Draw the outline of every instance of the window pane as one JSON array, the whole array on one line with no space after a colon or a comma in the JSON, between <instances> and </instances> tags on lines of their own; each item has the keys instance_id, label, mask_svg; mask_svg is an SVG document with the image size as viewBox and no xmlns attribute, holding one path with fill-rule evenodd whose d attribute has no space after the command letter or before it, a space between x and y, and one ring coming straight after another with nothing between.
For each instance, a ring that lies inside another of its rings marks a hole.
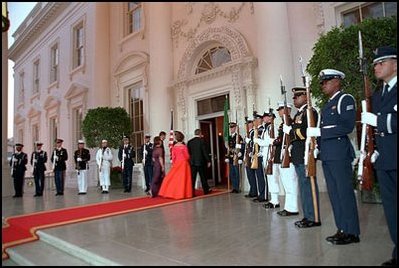
<instances>
[{"instance_id":1,"label":"window pane","mask_svg":"<svg viewBox=\"0 0 399 268\"><path fill-rule=\"evenodd\" d=\"M133 13L133 32L135 32L139 30L140 30L141 26L141 8L136 9Z\"/></svg>"},{"instance_id":2,"label":"window pane","mask_svg":"<svg viewBox=\"0 0 399 268\"><path fill-rule=\"evenodd\" d=\"M386 17L397 16L397 2L385 2L385 15Z\"/></svg>"},{"instance_id":3,"label":"window pane","mask_svg":"<svg viewBox=\"0 0 399 268\"><path fill-rule=\"evenodd\" d=\"M362 18L363 20L367 18L374 18L383 17L383 10L382 3L374 3L376 4L372 4L362 7Z\"/></svg>"},{"instance_id":4,"label":"window pane","mask_svg":"<svg viewBox=\"0 0 399 268\"><path fill-rule=\"evenodd\" d=\"M211 58L212 64L214 68L218 67L227 62L231 61L231 57L229 52L226 48L222 47L223 48L219 48L212 52Z\"/></svg>"},{"instance_id":5,"label":"window pane","mask_svg":"<svg viewBox=\"0 0 399 268\"><path fill-rule=\"evenodd\" d=\"M345 14L343 14L343 23L344 27L347 27L354 24L360 23L360 14L358 10Z\"/></svg>"},{"instance_id":6,"label":"window pane","mask_svg":"<svg viewBox=\"0 0 399 268\"><path fill-rule=\"evenodd\" d=\"M231 60L230 52L224 47L215 47L206 51L198 62L195 74L198 74L212 69L218 67L227 62L230 62Z\"/></svg>"}]
</instances>

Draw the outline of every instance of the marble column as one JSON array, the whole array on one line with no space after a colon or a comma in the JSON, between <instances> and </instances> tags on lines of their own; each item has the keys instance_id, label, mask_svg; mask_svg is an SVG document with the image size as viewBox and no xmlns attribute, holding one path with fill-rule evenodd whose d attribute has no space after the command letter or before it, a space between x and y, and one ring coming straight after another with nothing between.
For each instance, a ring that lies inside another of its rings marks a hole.
<instances>
[{"instance_id":1,"label":"marble column","mask_svg":"<svg viewBox=\"0 0 399 268\"><path fill-rule=\"evenodd\" d=\"M280 75L282 75L287 92L287 98L288 102L292 103L290 88L292 88L294 80L294 73L291 43L291 36L289 28L289 20L288 16L287 3L283 2L273 2L263 3L259 2L255 4L255 14L257 30L257 41L259 80L256 96L255 107L258 112L262 112L268 108L264 104L268 102L268 98L270 98L272 108L276 108L277 102L285 99L280 90Z\"/></svg>"}]
</instances>

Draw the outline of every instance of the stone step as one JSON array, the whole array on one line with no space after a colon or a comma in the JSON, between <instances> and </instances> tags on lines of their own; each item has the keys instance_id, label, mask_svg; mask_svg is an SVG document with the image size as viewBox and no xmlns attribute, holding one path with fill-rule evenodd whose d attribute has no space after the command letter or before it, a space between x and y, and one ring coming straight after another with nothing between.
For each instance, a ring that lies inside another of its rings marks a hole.
<instances>
[{"instance_id":1,"label":"stone step","mask_svg":"<svg viewBox=\"0 0 399 268\"><path fill-rule=\"evenodd\" d=\"M18 264L13 261L9 259L5 259L7 260L2 260L2 266L18 266Z\"/></svg>"},{"instance_id":2,"label":"stone step","mask_svg":"<svg viewBox=\"0 0 399 268\"><path fill-rule=\"evenodd\" d=\"M19 266L62 266L66 265L71 266L85 266L90 265L84 261L66 253L42 241L38 240L6 249L6 251L9 255L10 258L8 259L10 266Z\"/></svg>"},{"instance_id":3,"label":"stone step","mask_svg":"<svg viewBox=\"0 0 399 268\"><path fill-rule=\"evenodd\" d=\"M38 231L37 234L42 242L52 246L63 252L80 260L81 260L90 265L97 266L119 266L123 265L116 262L98 255L83 248L56 237L43 231Z\"/></svg>"}]
</instances>

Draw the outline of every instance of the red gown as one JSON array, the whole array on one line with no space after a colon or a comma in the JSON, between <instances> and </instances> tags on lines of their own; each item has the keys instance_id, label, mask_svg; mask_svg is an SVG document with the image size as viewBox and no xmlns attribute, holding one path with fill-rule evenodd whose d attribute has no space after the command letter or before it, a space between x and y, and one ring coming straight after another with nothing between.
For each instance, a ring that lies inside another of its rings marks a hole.
<instances>
[{"instance_id":1,"label":"red gown","mask_svg":"<svg viewBox=\"0 0 399 268\"><path fill-rule=\"evenodd\" d=\"M169 172L164 178L159 192L159 196L176 199L193 198L192 186L191 169L189 160L190 158L187 146L178 144L174 146L172 150L172 167Z\"/></svg>"}]
</instances>

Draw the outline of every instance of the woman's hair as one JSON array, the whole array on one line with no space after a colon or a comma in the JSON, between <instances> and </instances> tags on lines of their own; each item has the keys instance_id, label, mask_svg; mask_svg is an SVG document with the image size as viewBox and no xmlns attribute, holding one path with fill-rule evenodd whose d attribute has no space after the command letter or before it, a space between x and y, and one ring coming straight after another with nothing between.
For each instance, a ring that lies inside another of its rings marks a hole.
<instances>
[{"instance_id":1,"label":"woman's hair","mask_svg":"<svg viewBox=\"0 0 399 268\"><path fill-rule=\"evenodd\" d=\"M182 142L184 139L184 134L182 132L178 131L174 131L174 135L177 142Z\"/></svg>"},{"instance_id":2,"label":"woman's hair","mask_svg":"<svg viewBox=\"0 0 399 268\"><path fill-rule=\"evenodd\" d=\"M153 141L155 146L160 145L162 141L159 136L155 136Z\"/></svg>"}]
</instances>

